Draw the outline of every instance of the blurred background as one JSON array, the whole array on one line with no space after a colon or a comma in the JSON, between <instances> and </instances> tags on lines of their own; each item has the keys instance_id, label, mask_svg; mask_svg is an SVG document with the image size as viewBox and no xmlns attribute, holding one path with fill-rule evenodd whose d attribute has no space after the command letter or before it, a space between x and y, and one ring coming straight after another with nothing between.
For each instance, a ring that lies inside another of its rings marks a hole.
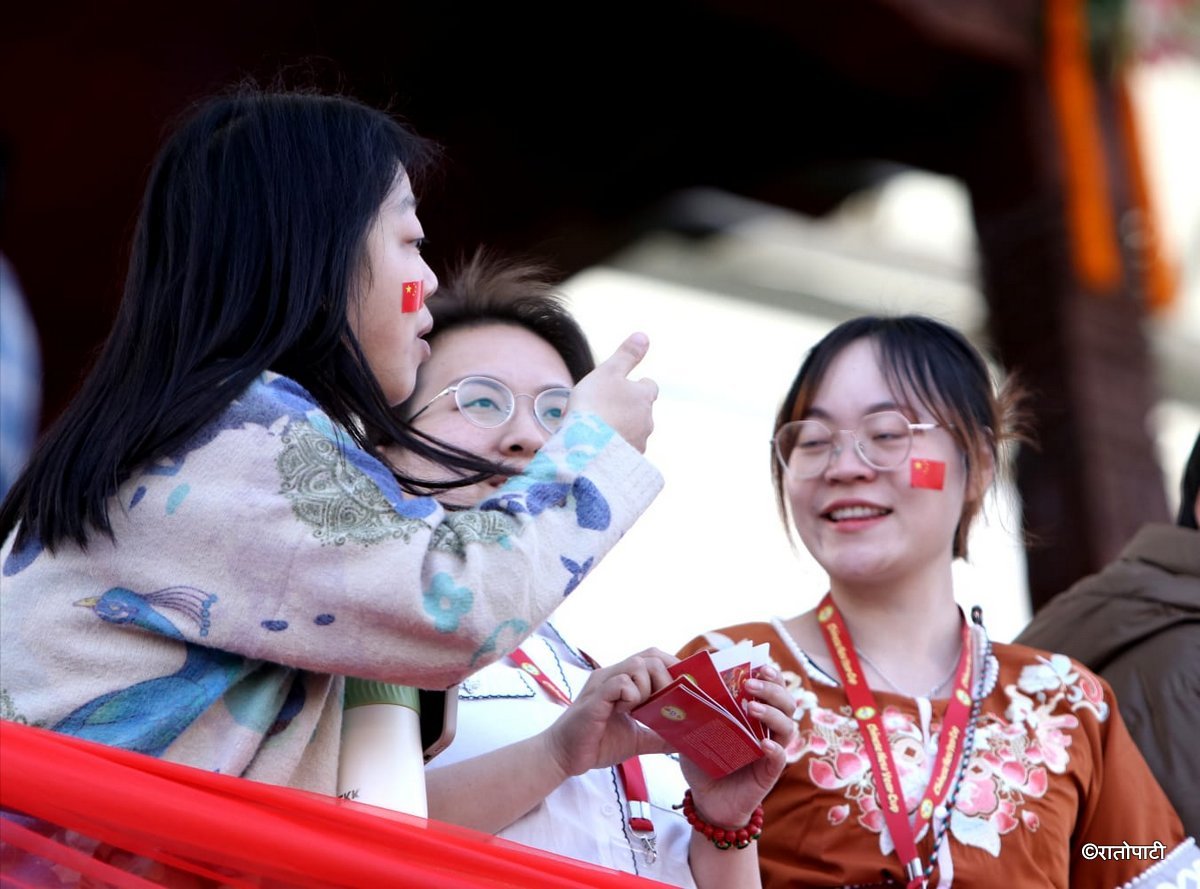
<instances>
[{"instance_id":1,"label":"blurred background","mask_svg":"<svg viewBox=\"0 0 1200 889\"><path fill-rule=\"evenodd\" d=\"M789 545L768 482L772 417L807 349L835 323L862 312L927 312L961 327L1003 372L1017 372L1031 393L1037 444L1015 453L1015 475L999 486L956 582L964 604L981 604L994 638L1009 640L1038 605L1111 559L1142 522L1173 519L1182 464L1200 427L1200 9L1194 0L844 0L837 3L706 0L572 4L233 2L176 5L126 2L29 4L6 12L0 44L0 248L13 274L3 277L5 337L22 327L9 304L22 294L40 357L36 427L50 423L73 393L114 317L140 192L162 133L194 100L243 78L341 90L392 110L445 149L440 175L418 184L433 266L440 271L478 243L552 263L600 358L635 328L651 334L651 353L640 370L662 387L649 454L668 479L665 493L563 609L559 624L602 661L651 644L671 650L705 628L808 609L825 590L822 571ZM4 427L18 417L19 370L4 364Z\"/></svg>"}]
</instances>

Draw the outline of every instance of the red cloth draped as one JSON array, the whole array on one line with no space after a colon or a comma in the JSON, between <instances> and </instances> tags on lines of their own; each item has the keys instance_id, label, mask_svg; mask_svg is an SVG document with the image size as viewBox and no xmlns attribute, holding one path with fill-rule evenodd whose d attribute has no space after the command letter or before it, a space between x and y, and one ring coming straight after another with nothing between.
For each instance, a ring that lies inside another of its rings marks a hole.
<instances>
[{"instance_id":1,"label":"red cloth draped","mask_svg":"<svg viewBox=\"0 0 1200 889\"><path fill-rule=\"evenodd\" d=\"M65 873L68 885L78 885L72 875L83 875L82 885L140 888L149 886L328 887L606 887L636 889L663 884L545 853L464 828L311 793L217 774L6 721L0 720L0 856L4 886L54 886Z\"/></svg>"}]
</instances>

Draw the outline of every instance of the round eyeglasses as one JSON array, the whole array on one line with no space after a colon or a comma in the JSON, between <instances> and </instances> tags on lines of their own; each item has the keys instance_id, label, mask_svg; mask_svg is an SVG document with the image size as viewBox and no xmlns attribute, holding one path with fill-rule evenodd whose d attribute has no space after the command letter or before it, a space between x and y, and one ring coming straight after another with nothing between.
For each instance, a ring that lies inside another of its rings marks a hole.
<instances>
[{"instance_id":1,"label":"round eyeglasses","mask_svg":"<svg viewBox=\"0 0 1200 889\"><path fill-rule=\"evenodd\" d=\"M536 395L514 394L510 388L498 380L484 376L468 376L438 393L409 419L415 420L439 399L449 394L453 394L458 410L470 423L485 428L496 428L509 421L513 415L517 398L529 398L533 401L534 416L540 426L551 434L560 428L566 416L571 389L562 387L547 388Z\"/></svg>"},{"instance_id":2,"label":"round eyeglasses","mask_svg":"<svg viewBox=\"0 0 1200 889\"><path fill-rule=\"evenodd\" d=\"M785 472L793 478L806 479L821 475L842 449L835 441L839 433L849 434L853 440L855 453L868 466L880 471L889 471L899 468L910 454L914 432L924 432L940 427L935 423L911 423L901 412L885 411L866 415L855 430L832 430L822 422L815 420L792 421L780 426L773 439L775 453Z\"/></svg>"}]
</instances>

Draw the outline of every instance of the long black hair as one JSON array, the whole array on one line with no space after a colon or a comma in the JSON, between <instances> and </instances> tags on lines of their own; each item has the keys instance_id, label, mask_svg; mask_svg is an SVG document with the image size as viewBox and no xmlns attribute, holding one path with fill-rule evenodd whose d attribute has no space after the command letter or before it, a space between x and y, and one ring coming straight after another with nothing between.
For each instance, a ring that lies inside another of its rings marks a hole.
<instances>
[{"instance_id":1,"label":"long black hair","mask_svg":"<svg viewBox=\"0 0 1200 889\"><path fill-rule=\"evenodd\" d=\"M19 544L32 537L51 549L66 539L86 547L90 531L112 534L107 505L119 486L138 466L177 449L244 391L267 368L293 378L363 448L376 431L434 461L469 472L488 473L491 463L417 438L396 419L347 322L347 309L366 274L366 236L400 172L415 176L435 155L433 146L387 114L347 97L241 88L198 105L160 150L143 196L122 300L112 331L79 392L42 441L0 509L0 540L21 522Z\"/></svg>"}]
</instances>

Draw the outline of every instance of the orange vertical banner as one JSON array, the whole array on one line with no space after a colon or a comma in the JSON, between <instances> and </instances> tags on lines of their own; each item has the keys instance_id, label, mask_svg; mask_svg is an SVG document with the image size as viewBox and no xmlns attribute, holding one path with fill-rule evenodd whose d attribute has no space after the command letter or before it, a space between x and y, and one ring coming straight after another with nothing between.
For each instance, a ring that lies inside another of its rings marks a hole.
<instances>
[{"instance_id":1,"label":"orange vertical banner","mask_svg":"<svg viewBox=\"0 0 1200 889\"><path fill-rule=\"evenodd\" d=\"M1085 0L1046 0L1046 73L1049 92L1057 123L1062 156L1068 233L1070 241L1072 264L1079 281L1089 289L1098 292L1112 291L1120 284L1122 269L1120 252L1106 165L1103 136L1099 121L1096 89L1089 57Z\"/></svg>"}]
</instances>

